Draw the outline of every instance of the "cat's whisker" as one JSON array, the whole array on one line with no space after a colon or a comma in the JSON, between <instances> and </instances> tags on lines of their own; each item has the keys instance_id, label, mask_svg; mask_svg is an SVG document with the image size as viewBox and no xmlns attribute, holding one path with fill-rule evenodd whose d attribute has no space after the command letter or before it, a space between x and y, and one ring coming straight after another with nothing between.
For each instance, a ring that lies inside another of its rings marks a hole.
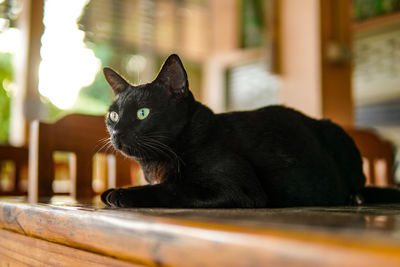
<instances>
[{"instance_id":1,"label":"cat's whisker","mask_svg":"<svg viewBox=\"0 0 400 267\"><path fill-rule=\"evenodd\" d=\"M170 134L170 132L168 131L159 131L155 132L148 133L144 136L149 136L160 135L164 136Z\"/></svg>"},{"instance_id":2,"label":"cat's whisker","mask_svg":"<svg viewBox=\"0 0 400 267\"><path fill-rule=\"evenodd\" d=\"M165 151L158 147L154 146L154 144L145 141L140 144L144 147L148 147L146 148L151 149L154 151L154 150L158 151L163 154L168 158L172 160L173 159L170 154L166 153Z\"/></svg>"},{"instance_id":3,"label":"cat's whisker","mask_svg":"<svg viewBox=\"0 0 400 267\"><path fill-rule=\"evenodd\" d=\"M104 143L105 143L111 138L109 137L107 138L102 138L97 141L95 146L94 146L93 150L96 150L98 146L104 145Z\"/></svg>"},{"instance_id":4,"label":"cat's whisker","mask_svg":"<svg viewBox=\"0 0 400 267\"><path fill-rule=\"evenodd\" d=\"M124 155L120 150L116 150L114 147L114 154L119 154L123 156L123 161L129 161L129 156Z\"/></svg>"},{"instance_id":5,"label":"cat's whisker","mask_svg":"<svg viewBox=\"0 0 400 267\"><path fill-rule=\"evenodd\" d=\"M178 174L179 172L180 174L180 164L181 162L184 163L182 159L172 150L172 148L165 144L159 141L152 138L149 138L149 136L142 136L144 142L146 139L146 144L151 146L154 149L156 149L161 152L165 155L170 159L173 160L175 159L177 163ZM175 158L171 158L172 155Z\"/></svg>"},{"instance_id":6,"label":"cat's whisker","mask_svg":"<svg viewBox=\"0 0 400 267\"><path fill-rule=\"evenodd\" d=\"M155 146L154 144L150 143L147 142L146 145L147 147L152 149L153 151L157 151L167 157L168 159L173 160L174 160L174 159L171 154L164 150L159 147Z\"/></svg>"},{"instance_id":7,"label":"cat's whisker","mask_svg":"<svg viewBox=\"0 0 400 267\"><path fill-rule=\"evenodd\" d=\"M154 139L158 138L156 139L162 139L163 141L167 141L171 139L170 137L162 135L147 135L148 138Z\"/></svg>"},{"instance_id":8,"label":"cat's whisker","mask_svg":"<svg viewBox=\"0 0 400 267\"><path fill-rule=\"evenodd\" d=\"M158 145L158 146L163 148L167 151L174 155L176 158L180 158L179 157L172 149L172 148L165 144L161 142L154 139L151 139L151 141L152 141L154 145Z\"/></svg>"},{"instance_id":9,"label":"cat's whisker","mask_svg":"<svg viewBox=\"0 0 400 267\"><path fill-rule=\"evenodd\" d=\"M166 150L168 152L172 152L169 150L171 150L170 148L165 146L161 145L162 143L159 142L152 138L144 137L143 136L143 140L147 142L148 144L152 144L152 145L157 147L157 148ZM172 153L174 153L173 150Z\"/></svg>"},{"instance_id":10,"label":"cat's whisker","mask_svg":"<svg viewBox=\"0 0 400 267\"><path fill-rule=\"evenodd\" d=\"M142 143L137 144L142 148L142 150L138 149L137 150L139 154L139 157L142 159L147 157L148 155L146 152L146 148L142 146L140 146L144 144Z\"/></svg>"},{"instance_id":11,"label":"cat's whisker","mask_svg":"<svg viewBox=\"0 0 400 267\"><path fill-rule=\"evenodd\" d=\"M165 138L169 139L171 138L167 136L171 133L167 131L159 131L157 132L148 133L144 136L147 137L151 137L149 138L158 137Z\"/></svg>"},{"instance_id":12,"label":"cat's whisker","mask_svg":"<svg viewBox=\"0 0 400 267\"><path fill-rule=\"evenodd\" d=\"M158 147L159 149L167 152L176 158L178 158L177 154L169 147L165 145L160 142L158 142L154 140L152 140L152 145Z\"/></svg>"},{"instance_id":13,"label":"cat's whisker","mask_svg":"<svg viewBox=\"0 0 400 267\"><path fill-rule=\"evenodd\" d=\"M96 153L97 153L101 152L104 148L110 145L111 145L111 138L108 138L108 139L101 141L104 142L101 147L97 149Z\"/></svg>"},{"instance_id":14,"label":"cat's whisker","mask_svg":"<svg viewBox=\"0 0 400 267\"><path fill-rule=\"evenodd\" d=\"M107 144L106 149L105 148L106 153L109 153L110 149L112 151L115 151L115 149L112 144L110 140Z\"/></svg>"},{"instance_id":15,"label":"cat's whisker","mask_svg":"<svg viewBox=\"0 0 400 267\"><path fill-rule=\"evenodd\" d=\"M132 157L136 158L134 159L141 160L139 159L143 158L143 154L141 149L138 148L141 147L140 140L137 140L136 146L134 147L130 147L129 150L129 154L132 155L136 155Z\"/></svg>"},{"instance_id":16,"label":"cat's whisker","mask_svg":"<svg viewBox=\"0 0 400 267\"><path fill-rule=\"evenodd\" d=\"M111 143L111 139L110 141L106 143L105 148L104 147L102 148L104 151L104 153L109 154L110 154L110 149L113 154L115 151L116 151L112 144Z\"/></svg>"},{"instance_id":17,"label":"cat's whisker","mask_svg":"<svg viewBox=\"0 0 400 267\"><path fill-rule=\"evenodd\" d=\"M146 147L142 147L143 150L139 150L140 152L140 153L141 156L139 157L143 158L147 158L149 155L148 151Z\"/></svg>"}]
</instances>

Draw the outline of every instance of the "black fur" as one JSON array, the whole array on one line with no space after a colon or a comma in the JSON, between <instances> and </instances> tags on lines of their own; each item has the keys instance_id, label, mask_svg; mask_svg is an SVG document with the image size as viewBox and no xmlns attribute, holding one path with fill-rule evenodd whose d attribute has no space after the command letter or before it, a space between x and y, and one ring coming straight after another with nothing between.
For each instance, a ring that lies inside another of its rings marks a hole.
<instances>
[{"instance_id":1,"label":"black fur","mask_svg":"<svg viewBox=\"0 0 400 267\"><path fill-rule=\"evenodd\" d=\"M360 154L353 141L339 126L327 120L317 120L310 118L295 110L281 106L271 106L252 111L215 114L207 107L195 101L189 89L185 70L178 56L172 54L164 64L157 78L151 83L138 86L132 86L116 73L107 67L104 71L106 78L115 91L116 99L110 107L109 112L117 112L119 120L113 123L108 115L106 122L113 146L139 162L150 185L120 189L110 189L102 194L102 201L110 206L123 207L175 207L240 208L347 205L361 199L365 178L363 174ZM139 108L149 108L150 112L147 118L139 120L136 114Z\"/></svg>"}]
</instances>

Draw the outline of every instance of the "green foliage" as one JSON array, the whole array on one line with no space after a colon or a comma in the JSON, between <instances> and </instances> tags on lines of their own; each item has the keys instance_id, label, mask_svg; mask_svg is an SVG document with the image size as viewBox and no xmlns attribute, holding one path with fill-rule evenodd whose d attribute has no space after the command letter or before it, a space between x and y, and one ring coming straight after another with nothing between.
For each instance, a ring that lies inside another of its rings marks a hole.
<instances>
[{"instance_id":1,"label":"green foliage","mask_svg":"<svg viewBox=\"0 0 400 267\"><path fill-rule=\"evenodd\" d=\"M354 19L359 20L366 19L372 17L383 15L389 13L395 12L400 10L400 0L353 0L353 15Z\"/></svg>"},{"instance_id":2,"label":"green foliage","mask_svg":"<svg viewBox=\"0 0 400 267\"><path fill-rule=\"evenodd\" d=\"M241 14L242 15L241 36L241 46L245 48L252 47L258 47L263 45L264 39L263 40L264 34L264 16L263 12L264 8L263 5L264 5L262 0L241 0L242 5Z\"/></svg>"},{"instance_id":3,"label":"green foliage","mask_svg":"<svg viewBox=\"0 0 400 267\"><path fill-rule=\"evenodd\" d=\"M0 143L5 143L8 139L9 126L10 116L10 97L4 87L5 81L10 82L12 81L12 74L13 70L12 65L12 55L8 53L0 53Z\"/></svg>"}]
</instances>

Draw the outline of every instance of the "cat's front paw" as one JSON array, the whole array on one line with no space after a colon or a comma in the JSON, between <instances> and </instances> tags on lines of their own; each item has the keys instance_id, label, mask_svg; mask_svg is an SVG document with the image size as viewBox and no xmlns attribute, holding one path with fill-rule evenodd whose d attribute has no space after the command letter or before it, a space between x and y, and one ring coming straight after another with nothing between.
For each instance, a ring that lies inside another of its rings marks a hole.
<instances>
[{"instance_id":1,"label":"cat's front paw","mask_svg":"<svg viewBox=\"0 0 400 267\"><path fill-rule=\"evenodd\" d=\"M120 189L109 189L102 193L101 198L102 202L108 206L109 207L122 207L120 200L122 195Z\"/></svg>"}]
</instances>

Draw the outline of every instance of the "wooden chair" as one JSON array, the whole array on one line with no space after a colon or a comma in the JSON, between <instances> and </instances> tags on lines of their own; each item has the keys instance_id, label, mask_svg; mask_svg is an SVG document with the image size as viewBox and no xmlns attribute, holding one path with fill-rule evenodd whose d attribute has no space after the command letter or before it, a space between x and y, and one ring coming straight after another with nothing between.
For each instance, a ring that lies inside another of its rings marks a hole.
<instances>
[{"instance_id":1,"label":"wooden chair","mask_svg":"<svg viewBox=\"0 0 400 267\"><path fill-rule=\"evenodd\" d=\"M75 156L75 164L72 165L73 174L71 178L71 196L75 198L87 198L91 197L95 194L92 187L93 163L93 156L97 153L102 153L111 154L106 149L101 147L101 141L109 137L104 121L104 117L77 114L73 114L64 117L56 122L51 124L35 121L31 122L29 146L29 175L28 198L30 202L37 202L39 197L49 197L54 195L52 184L54 180L55 166L54 168L53 153L56 151L73 152ZM109 186L123 186L131 184L131 171L137 167L137 163L126 158L116 153L114 162L114 166L107 166L115 172L109 171ZM112 182L117 176L116 182Z\"/></svg>"},{"instance_id":2,"label":"wooden chair","mask_svg":"<svg viewBox=\"0 0 400 267\"><path fill-rule=\"evenodd\" d=\"M378 134L371 130L348 128L346 130L353 139L358 147L363 158L363 167L367 180L367 185L386 186L393 186L393 147L391 143L380 138Z\"/></svg>"},{"instance_id":3,"label":"wooden chair","mask_svg":"<svg viewBox=\"0 0 400 267\"><path fill-rule=\"evenodd\" d=\"M11 190L4 190L0 182L0 195L26 195L26 186L24 189L21 183L23 180L27 180L28 158L28 149L25 147L17 147L6 145L0 145L0 162L11 161L14 165L13 176L9 178L13 178Z\"/></svg>"}]
</instances>

